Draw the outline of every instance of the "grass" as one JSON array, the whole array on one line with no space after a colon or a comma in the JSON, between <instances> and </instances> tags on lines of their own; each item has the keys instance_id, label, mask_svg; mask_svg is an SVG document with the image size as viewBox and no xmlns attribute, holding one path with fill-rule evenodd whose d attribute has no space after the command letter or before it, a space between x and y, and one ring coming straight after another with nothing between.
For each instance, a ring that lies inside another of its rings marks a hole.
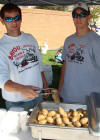
<instances>
[{"instance_id":1,"label":"grass","mask_svg":"<svg viewBox=\"0 0 100 140\"><path fill-rule=\"evenodd\" d=\"M51 87L56 88L58 88L59 80L60 76L61 64L56 62L55 63L54 57L56 53L56 51L54 50L50 50L46 53L48 54L42 54L43 62L43 64L48 65L52 65L53 77L53 79Z\"/></svg>"},{"instance_id":2,"label":"grass","mask_svg":"<svg viewBox=\"0 0 100 140\"><path fill-rule=\"evenodd\" d=\"M59 80L60 76L61 64L56 62L55 63L54 57L56 53L56 50L50 50L46 53L48 54L42 54L43 64L48 65L52 65L53 77L52 85L49 86L53 88L58 88ZM5 101L3 99L1 94L0 95L0 108L5 108ZM45 100L51 100L51 96L47 99ZM1 89L0 92L1 93Z\"/></svg>"}]
</instances>

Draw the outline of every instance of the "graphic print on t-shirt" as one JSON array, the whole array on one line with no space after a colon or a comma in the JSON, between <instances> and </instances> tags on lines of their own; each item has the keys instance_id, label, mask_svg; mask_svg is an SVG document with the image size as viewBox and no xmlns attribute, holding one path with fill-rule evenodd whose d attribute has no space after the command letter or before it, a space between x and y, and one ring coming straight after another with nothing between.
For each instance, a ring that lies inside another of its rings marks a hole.
<instances>
[{"instance_id":1,"label":"graphic print on t-shirt","mask_svg":"<svg viewBox=\"0 0 100 140\"><path fill-rule=\"evenodd\" d=\"M10 55L8 57L11 61L12 59L13 64L17 67L18 71L21 72L27 69L29 69L34 66L38 64L38 59L36 53L35 46L29 45L24 45L23 47L17 46L13 48L10 52Z\"/></svg>"},{"instance_id":2,"label":"graphic print on t-shirt","mask_svg":"<svg viewBox=\"0 0 100 140\"><path fill-rule=\"evenodd\" d=\"M81 44L78 48L74 43L70 45L69 45L67 49L67 53L68 61L76 63L78 63L82 64L84 61L84 54L83 56L84 52L84 46L82 45Z\"/></svg>"}]
</instances>

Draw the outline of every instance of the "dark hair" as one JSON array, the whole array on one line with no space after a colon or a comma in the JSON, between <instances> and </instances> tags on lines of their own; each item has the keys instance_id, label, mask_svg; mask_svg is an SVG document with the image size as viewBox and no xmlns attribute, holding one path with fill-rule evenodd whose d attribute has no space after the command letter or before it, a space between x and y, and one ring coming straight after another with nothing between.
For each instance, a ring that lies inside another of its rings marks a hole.
<instances>
[{"instance_id":1,"label":"dark hair","mask_svg":"<svg viewBox=\"0 0 100 140\"><path fill-rule=\"evenodd\" d=\"M4 16L5 12L9 12L16 11L18 12L20 17L22 18L21 10L16 4L10 3L5 4L1 9L0 12L0 16L3 20L4 18Z\"/></svg>"},{"instance_id":2,"label":"dark hair","mask_svg":"<svg viewBox=\"0 0 100 140\"><path fill-rule=\"evenodd\" d=\"M77 9L81 9L82 11L88 15L90 15L90 9L88 7L88 11L82 8L78 7L74 10L73 9L72 16L74 14Z\"/></svg>"}]
</instances>

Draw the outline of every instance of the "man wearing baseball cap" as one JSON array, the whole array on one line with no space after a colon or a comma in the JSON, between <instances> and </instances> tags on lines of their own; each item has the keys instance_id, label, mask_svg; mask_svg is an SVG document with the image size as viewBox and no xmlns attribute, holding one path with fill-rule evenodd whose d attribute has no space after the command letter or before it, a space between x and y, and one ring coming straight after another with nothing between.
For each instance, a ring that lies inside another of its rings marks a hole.
<instances>
[{"instance_id":1,"label":"man wearing baseball cap","mask_svg":"<svg viewBox=\"0 0 100 140\"><path fill-rule=\"evenodd\" d=\"M70 103L77 103L86 104L87 95L88 97L91 93L92 92L99 92L100 94L100 38L96 33L89 29L88 24L91 17L89 8L87 4L80 2L78 2L74 7L72 12L72 16L73 20L76 30L76 32L70 36L66 38L65 43L64 41L63 54L62 52L63 63L61 72L61 76L59 84L58 92L59 96L63 98L63 102Z\"/></svg>"},{"instance_id":2,"label":"man wearing baseball cap","mask_svg":"<svg viewBox=\"0 0 100 140\"><path fill-rule=\"evenodd\" d=\"M90 11L88 6L86 6L88 5L82 2L78 2L77 5L76 3L73 9L73 11L74 11L79 8L80 9L84 10L90 14Z\"/></svg>"}]
</instances>

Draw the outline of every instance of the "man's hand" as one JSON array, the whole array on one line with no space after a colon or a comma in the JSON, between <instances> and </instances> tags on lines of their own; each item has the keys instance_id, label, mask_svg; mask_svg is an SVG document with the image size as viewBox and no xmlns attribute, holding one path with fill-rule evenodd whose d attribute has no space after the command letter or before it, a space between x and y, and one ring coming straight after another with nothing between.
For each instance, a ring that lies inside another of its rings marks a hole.
<instances>
[{"instance_id":1,"label":"man's hand","mask_svg":"<svg viewBox=\"0 0 100 140\"><path fill-rule=\"evenodd\" d=\"M39 90L40 88L28 85L24 85L17 83L14 82L10 80L9 80L5 83L4 88L6 91L11 92L15 94L20 94L24 97L27 98L31 98L38 97L38 93L35 92L35 90Z\"/></svg>"},{"instance_id":2,"label":"man's hand","mask_svg":"<svg viewBox=\"0 0 100 140\"><path fill-rule=\"evenodd\" d=\"M50 94L50 90L48 90L50 89L46 90L45 89L44 94L47 93L49 94L44 95L43 98L48 98Z\"/></svg>"},{"instance_id":3,"label":"man's hand","mask_svg":"<svg viewBox=\"0 0 100 140\"><path fill-rule=\"evenodd\" d=\"M21 95L25 97L26 98L32 98L40 96L37 94L39 93L37 93L34 91L40 89L38 87L30 86L23 86L25 87L21 89Z\"/></svg>"},{"instance_id":4,"label":"man's hand","mask_svg":"<svg viewBox=\"0 0 100 140\"><path fill-rule=\"evenodd\" d=\"M43 83L43 88L48 88L48 86L45 76L44 72L41 72L42 79ZM43 96L44 98L48 98L49 94ZM48 90L46 90L45 93L50 93L50 91Z\"/></svg>"}]
</instances>

